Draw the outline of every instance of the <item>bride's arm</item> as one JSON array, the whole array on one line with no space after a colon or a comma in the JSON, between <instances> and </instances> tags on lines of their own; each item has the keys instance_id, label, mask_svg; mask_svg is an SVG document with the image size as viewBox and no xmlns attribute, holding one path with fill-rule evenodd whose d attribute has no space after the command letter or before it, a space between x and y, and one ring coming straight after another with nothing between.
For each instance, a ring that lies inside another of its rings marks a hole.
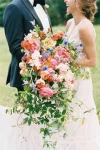
<instances>
[{"instance_id":1,"label":"bride's arm","mask_svg":"<svg viewBox=\"0 0 100 150\"><path fill-rule=\"evenodd\" d=\"M80 38L81 38L83 44L84 52L85 53L87 57L86 59L82 59L76 62L76 66L91 67L95 67L96 65L96 48L95 39L94 35L95 37L93 30L93 28L90 23L84 23L79 29Z\"/></svg>"}]
</instances>

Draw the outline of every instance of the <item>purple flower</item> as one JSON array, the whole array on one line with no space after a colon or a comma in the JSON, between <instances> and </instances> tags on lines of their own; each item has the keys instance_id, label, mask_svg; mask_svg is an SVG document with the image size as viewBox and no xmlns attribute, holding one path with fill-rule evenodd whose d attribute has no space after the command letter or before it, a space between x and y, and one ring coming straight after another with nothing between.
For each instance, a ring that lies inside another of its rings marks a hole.
<instances>
[{"instance_id":1,"label":"purple flower","mask_svg":"<svg viewBox=\"0 0 100 150\"><path fill-rule=\"evenodd\" d=\"M23 85L27 85L29 82L27 80L23 80L24 84L23 82Z\"/></svg>"},{"instance_id":2,"label":"purple flower","mask_svg":"<svg viewBox=\"0 0 100 150\"><path fill-rule=\"evenodd\" d=\"M35 88L37 86L33 83L31 83L30 86L31 88Z\"/></svg>"},{"instance_id":3,"label":"purple flower","mask_svg":"<svg viewBox=\"0 0 100 150\"><path fill-rule=\"evenodd\" d=\"M48 58L50 54L51 53L47 52L43 54L44 59L45 58Z\"/></svg>"}]
</instances>

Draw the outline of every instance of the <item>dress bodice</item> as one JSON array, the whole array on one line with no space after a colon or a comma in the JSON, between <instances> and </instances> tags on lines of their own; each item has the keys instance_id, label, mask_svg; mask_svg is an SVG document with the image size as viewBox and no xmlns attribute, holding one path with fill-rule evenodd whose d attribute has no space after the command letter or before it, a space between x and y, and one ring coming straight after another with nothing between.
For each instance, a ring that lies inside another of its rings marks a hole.
<instances>
[{"instance_id":1,"label":"dress bodice","mask_svg":"<svg viewBox=\"0 0 100 150\"><path fill-rule=\"evenodd\" d=\"M69 42L72 42L76 44L74 45L77 45L78 56L77 60L79 60L83 58L86 58L86 55L83 51L84 47L81 40L79 33L79 28L82 23L83 25L85 21L86 22L91 25L91 27L93 32L93 36L95 39L96 35L95 30L92 24L89 20L85 18L86 19L82 19L78 25L75 25L74 19L72 19L72 22L69 28L67 34L66 32L66 37ZM89 71L90 73L90 69L88 67L84 67L84 69ZM81 70L83 70L82 67Z\"/></svg>"},{"instance_id":2,"label":"dress bodice","mask_svg":"<svg viewBox=\"0 0 100 150\"><path fill-rule=\"evenodd\" d=\"M95 30L92 23L87 19L85 18L86 19L82 19L78 25L75 25L74 19L72 19L72 22L68 30L67 35L68 41L70 41L74 42L78 44L82 44L82 42L80 38L79 31L79 29L80 25L84 23L85 22L89 23L91 25L93 33L93 36L95 39L96 35Z\"/></svg>"}]
</instances>

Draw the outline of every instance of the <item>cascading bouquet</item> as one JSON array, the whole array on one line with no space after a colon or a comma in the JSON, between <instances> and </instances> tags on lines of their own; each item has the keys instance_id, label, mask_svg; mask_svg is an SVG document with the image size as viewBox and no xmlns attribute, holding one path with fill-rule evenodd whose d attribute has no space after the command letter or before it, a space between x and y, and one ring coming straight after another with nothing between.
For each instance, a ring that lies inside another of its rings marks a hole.
<instances>
[{"instance_id":1,"label":"cascading bouquet","mask_svg":"<svg viewBox=\"0 0 100 150\"><path fill-rule=\"evenodd\" d=\"M72 111L70 107L69 108L69 103L71 103L75 95L76 90L74 87L74 83L77 77L77 75L83 77L84 77L85 73L80 73L80 69L75 67L74 63L78 56L78 49L80 49L82 45L76 45L73 43L67 41L63 32L59 31L53 34L52 34L50 28L46 34L45 32L40 30L41 29L37 26L36 25L35 29L28 34L21 43L21 45L25 54L20 63L19 66L21 70L20 73L22 77L23 81L23 83L24 91L19 92L18 96L17 94L17 99L13 108L13 112L16 112L21 114L25 114L24 118L23 123L28 123L29 126L33 123L37 124L41 124L43 125L40 131L43 135L44 141L44 145L49 146L47 147L54 146L54 144L46 139L47 136L52 137L52 135L60 131L61 130L65 130L65 126L66 122L69 118ZM65 132L64 135L65 137Z\"/></svg>"}]
</instances>

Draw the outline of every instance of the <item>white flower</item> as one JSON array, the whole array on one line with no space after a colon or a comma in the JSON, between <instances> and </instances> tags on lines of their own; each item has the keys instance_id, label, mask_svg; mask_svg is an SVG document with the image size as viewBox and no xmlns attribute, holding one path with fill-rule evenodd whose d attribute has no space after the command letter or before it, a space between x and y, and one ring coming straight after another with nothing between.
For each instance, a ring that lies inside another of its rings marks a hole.
<instances>
[{"instance_id":1,"label":"white flower","mask_svg":"<svg viewBox=\"0 0 100 150\"><path fill-rule=\"evenodd\" d=\"M49 6L48 4L47 4L45 4L45 8L47 8L48 10Z\"/></svg>"},{"instance_id":2,"label":"white flower","mask_svg":"<svg viewBox=\"0 0 100 150\"><path fill-rule=\"evenodd\" d=\"M42 57L43 56L41 56L39 51L35 50L33 54L32 55L32 59L35 60L38 58L38 59Z\"/></svg>"},{"instance_id":3,"label":"white flower","mask_svg":"<svg viewBox=\"0 0 100 150\"><path fill-rule=\"evenodd\" d=\"M22 113L23 111L23 107L22 106L18 106L17 109L18 112Z\"/></svg>"}]
</instances>

